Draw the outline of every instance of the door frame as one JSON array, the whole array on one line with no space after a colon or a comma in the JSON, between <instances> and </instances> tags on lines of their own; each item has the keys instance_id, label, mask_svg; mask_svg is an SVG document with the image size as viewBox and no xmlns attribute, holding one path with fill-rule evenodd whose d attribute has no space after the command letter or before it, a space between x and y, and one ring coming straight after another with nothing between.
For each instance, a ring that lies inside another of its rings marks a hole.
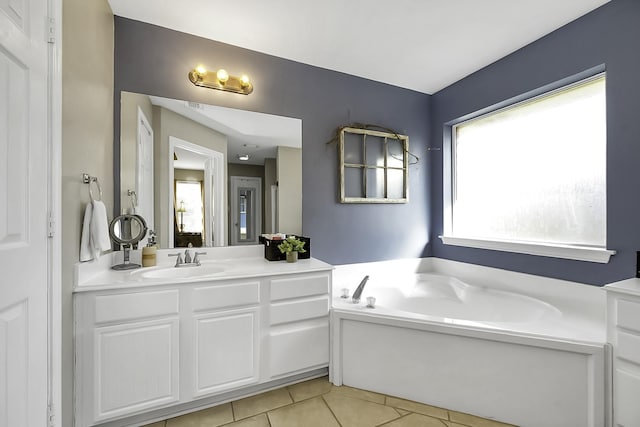
<instances>
[{"instance_id":1,"label":"door frame","mask_svg":"<svg viewBox=\"0 0 640 427\"><path fill-rule=\"evenodd\" d=\"M175 190L174 189L174 159L173 154L176 147L191 151L208 158L211 162L213 169L212 173L213 179L213 199L214 207L213 212L214 224L213 231L215 238L212 246L226 246L226 225L225 180L226 168L225 157L223 153L189 142L173 136L169 136L168 175L169 200L167 205L169 218L167 232L169 247L174 247L174 232L175 226L174 205Z\"/></svg>"},{"instance_id":2,"label":"door frame","mask_svg":"<svg viewBox=\"0 0 640 427\"><path fill-rule=\"evenodd\" d=\"M140 107L138 105L137 110L136 145L136 171L135 186L136 190L135 199L136 204L135 208L140 207L140 195L146 193L145 189L141 187L144 179L141 164L142 162L149 163L150 167L150 179L152 183L154 179L153 163L154 155L154 134L153 129L148 119ZM151 141L151 161L147 162L148 159L142 157L144 151L142 147L141 131L143 126L150 135ZM155 230L154 192L152 184L150 195L150 210L151 214L146 216L142 215L147 224L149 231ZM137 214L144 214L148 211L138 212L136 208Z\"/></svg>"},{"instance_id":3,"label":"door frame","mask_svg":"<svg viewBox=\"0 0 640 427\"><path fill-rule=\"evenodd\" d=\"M62 0L47 0L50 35L48 51L47 77L48 83L48 117L47 130L49 163L47 172L48 178L47 191L48 203L49 235L47 251L47 287L48 309L47 317L48 339L48 421L51 426L61 426L62 420L62 261L61 227L62 209L62 93Z\"/></svg>"},{"instance_id":4,"label":"door frame","mask_svg":"<svg viewBox=\"0 0 640 427\"><path fill-rule=\"evenodd\" d=\"M229 224L230 245L253 245L259 243L259 236L262 232L262 218L263 214L262 209L262 178L258 177L242 176L229 176L230 184L230 215ZM255 182L254 189L257 184L257 190L255 194L256 215L254 215L254 221L255 239L247 242L240 242L237 238L237 228L239 228L239 224L236 224L236 218L239 213L238 210L237 191L243 181Z\"/></svg>"}]
</instances>

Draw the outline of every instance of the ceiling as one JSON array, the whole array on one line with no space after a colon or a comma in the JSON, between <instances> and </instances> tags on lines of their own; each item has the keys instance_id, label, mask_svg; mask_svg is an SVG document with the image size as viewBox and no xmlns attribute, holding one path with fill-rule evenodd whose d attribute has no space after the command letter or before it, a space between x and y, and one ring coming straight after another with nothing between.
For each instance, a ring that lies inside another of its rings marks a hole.
<instances>
[{"instance_id":1,"label":"ceiling","mask_svg":"<svg viewBox=\"0 0 640 427\"><path fill-rule=\"evenodd\" d=\"M278 146L302 148L302 121L298 119L242 110L153 96L149 96L151 103L165 108L223 134L227 137L227 155L228 163L240 163L256 165L264 165L265 158L276 158ZM201 155L185 150L177 149L174 167L181 169L187 169L200 170L204 169L204 159ZM238 155L249 155L249 160L245 161L238 160Z\"/></svg>"},{"instance_id":2,"label":"ceiling","mask_svg":"<svg viewBox=\"0 0 640 427\"><path fill-rule=\"evenodd\" d=\"M311 1L289 0L245 0L236 4L217 0L165 0L158 6L157 0L108 0L115 15L161 26L264 53L425 93L432 94L608 2L608 0L336 0Z\"/></svg>"}]
</instances>

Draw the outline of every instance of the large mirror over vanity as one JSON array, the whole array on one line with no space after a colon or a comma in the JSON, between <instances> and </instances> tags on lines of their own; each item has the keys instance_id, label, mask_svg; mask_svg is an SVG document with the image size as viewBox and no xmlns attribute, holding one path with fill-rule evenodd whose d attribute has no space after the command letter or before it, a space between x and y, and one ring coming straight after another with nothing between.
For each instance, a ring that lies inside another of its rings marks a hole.
<instances>
[{"instance_id":1,"label":"large mirror over vanity","mask_svg":"<svg viewBox=\"0 0 640 427\"><path fill-rule=\"evenodd\" d=\"M160 248L241 245L256 244L261 233L302 233L302 121L298 119L122 91L121 95L120 164L120 204L122 213L135 213L145 218L149 230L155 230Z\"/></svg>"}]
</instances>

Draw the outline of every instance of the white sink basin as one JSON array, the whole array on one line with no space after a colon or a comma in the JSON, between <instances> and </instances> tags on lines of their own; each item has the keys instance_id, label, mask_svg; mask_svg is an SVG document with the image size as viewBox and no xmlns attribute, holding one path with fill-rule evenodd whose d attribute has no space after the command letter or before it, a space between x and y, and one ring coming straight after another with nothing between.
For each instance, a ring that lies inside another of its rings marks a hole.
<instances>
[{"instance_id":1,"label":"white sink basin","mask_svg":"<svg viewBox=\"0 0 640 427\"><path fill-rule=\"evenodd\" d=\"M179 267L163 267L138 270L131 274L147 279L165 279L198 278L205 276L214 275L222 273L226 270L224 266L217 264L203 264L199 266Z\"/></svg>"}]
</instances>

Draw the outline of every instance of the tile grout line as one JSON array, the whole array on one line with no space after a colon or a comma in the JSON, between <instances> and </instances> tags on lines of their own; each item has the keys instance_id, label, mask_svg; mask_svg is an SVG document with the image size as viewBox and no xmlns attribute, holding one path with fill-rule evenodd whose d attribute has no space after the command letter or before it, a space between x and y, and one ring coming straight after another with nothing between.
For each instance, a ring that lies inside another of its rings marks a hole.
<instances>
[{"instance_id":1,"label":"tile grout line","mask_svg":"<svg viewBox=\"0 0 640 427\"><path fill-rule=\"evenodd\" d=\"M232 418L234 422L237 421L235 414L235 411L233 403L234 403L233 401L231 402L230 403L232 414Z\"/></svg>"},{"instance_id":2,"label":"tile grout line","mask_svg":"<svg viewBox=\"0 0 640 427\"><path fill-rule=\"evenodd\" d=\"M383 427L389 424L407 417L413 414L412 412L408 412L408 413L404 415L400 415L397 411L395 412L399 414L398 418L385 422L374 427ZM397 408L391 408L395 410Z\"/></svg>"},{"instance_id":3,"label":"tile grout line","mask_svg":"<svg viewBox=\"0 0 640 427\"><path fill-rule=\"evenodd\" d=\"M294 399L288 386L286 388L288 394L291 401L291 404L296 403L295 399Z\"/></svg>"},{"instance_id":4,"label":"tile grout line","mask_svg":"<svg viewBox=\"0 0 640 427\"><path fill-rule=\"evenodd\" d=\"M322 401L328 409L340 427L343 427L341 423L336 415L330 406L326 401L324 395L325 397L325 394L321 394L320 397Z\"/></svg>"},{"instance_id":5,"label":"tile grout line","mask_svg":"<svg viewBox=\"0 0 640 427\"><path fill-rule=\"evenodd\" d=\"M409 411L402 409L408 413L404 415L401 415L397 408L388 404L389 395L384 394L384 400L383 405L387 407L392 408L399 416L399 417L386 423L379 426L379 427L383 427L385 424L389 424L392 422L403 419L403 418L407 417L412 414L414 413L410 411Z\"/></svg>"}]
</instances>

